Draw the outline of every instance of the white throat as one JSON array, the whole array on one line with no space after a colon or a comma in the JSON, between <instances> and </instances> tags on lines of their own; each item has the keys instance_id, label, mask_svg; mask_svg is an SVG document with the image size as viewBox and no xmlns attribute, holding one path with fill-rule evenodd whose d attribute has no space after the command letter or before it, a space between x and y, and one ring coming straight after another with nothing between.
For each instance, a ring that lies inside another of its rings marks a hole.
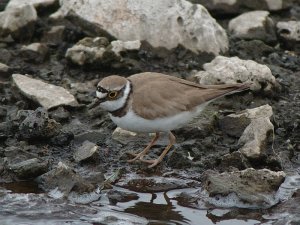
<instances>
[{"instance_id":1,"label":"white throat","mask_svg":"<svg viewBox=\"0 0 300 225\"><path fill-rule=\"evenodd\" d=\"M127 81L125 89L122 97L116 100L108 101L107 101L100 103L100 107L107 111L111 112L119 109L123 107L126 103L126 101L130 92L131 86L130 88L130 83L131 82Z\"/></svg>"}]
</instances>

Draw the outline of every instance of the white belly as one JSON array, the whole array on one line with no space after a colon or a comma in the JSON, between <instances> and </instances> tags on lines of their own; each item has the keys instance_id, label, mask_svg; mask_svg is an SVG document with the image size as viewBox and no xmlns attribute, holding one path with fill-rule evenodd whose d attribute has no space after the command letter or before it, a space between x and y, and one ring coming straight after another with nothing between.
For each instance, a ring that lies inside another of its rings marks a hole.
<instances>
[{"instance_id":1,"label":"white belly","mask_svg":"<svg viewBox=\"0 0 300 225\"><path fill-rule=\"evenodd\" d=\"M204 109L207 104L202 104L192 111L187 111L177 114L173 116L169 117L160 118L152 120L142 118L137 115L130 109L125 116L121 117L115 117L110 114L112 121L118 126L126 130L138 133L146 133L161 132L165 132L173 130L181 127L186 124L196 116Z\"/></svg>"}]
</instances>

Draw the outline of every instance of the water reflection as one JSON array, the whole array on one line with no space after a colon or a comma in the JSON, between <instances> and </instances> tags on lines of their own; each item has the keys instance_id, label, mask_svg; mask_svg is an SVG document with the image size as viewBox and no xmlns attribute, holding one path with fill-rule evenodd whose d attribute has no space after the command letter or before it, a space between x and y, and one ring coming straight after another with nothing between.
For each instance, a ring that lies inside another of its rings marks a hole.
<instances>
[{"instance_id":1,"label":"water reflection","mask_svg":"<svg viewBox=\"0 0 300 225\"><path fill-rule=\"evenodd\" d=\"M151 220L170 221L186 222L188 224L189 220L183 216L179 210L177 210L175 205L173 205L171 200L168 196L167 193L162 193L162 197L163 196L165 200L165 204L163 204L155 203L156 198L157 200L158 195L154 193L151 198L149 202L144 202L138 201L135 205L124 210L125 212L137 215L148 219Z\"/></svg>"}]
</instances>

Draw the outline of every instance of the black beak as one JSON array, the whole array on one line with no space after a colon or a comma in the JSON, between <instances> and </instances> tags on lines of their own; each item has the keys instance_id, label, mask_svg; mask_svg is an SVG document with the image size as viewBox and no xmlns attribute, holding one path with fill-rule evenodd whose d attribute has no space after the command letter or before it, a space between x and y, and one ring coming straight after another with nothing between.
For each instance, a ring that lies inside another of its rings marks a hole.
<instances>
[{"instance_id":1,"label":"black beak","mask_svg":"<svg viewBox=\"0 0 300 225\"><path fill-rule=\"evenodd\" d=\"M102 102L101 99L100 99L96 97L93 101L92 103L87 106L89 110L90 109L95 108L97 106Z\"/></svg>"}]
</instances>

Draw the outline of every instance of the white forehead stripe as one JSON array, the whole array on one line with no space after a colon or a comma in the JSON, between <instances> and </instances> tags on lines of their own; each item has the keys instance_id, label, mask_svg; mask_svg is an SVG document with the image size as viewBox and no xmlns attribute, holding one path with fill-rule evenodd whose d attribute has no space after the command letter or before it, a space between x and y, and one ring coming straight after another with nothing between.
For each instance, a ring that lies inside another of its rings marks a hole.
<instances>
[{"instance_id":1,"label":"white forehead stripe","mask_svg":"<svg viewBox=\"0 0 300 225\"><path fill-rule=\"evenodd\" d=\"M96 91L96 96L101 99L106 97L107 95L107 93L103 93Z\"/></svg>"},{"instance_id":2,"label":"white forehead stripe","mask_svg":"<svg viewBox=\"0 0 300 225\"><path fill-rule=\"evenodd\" d=\"M123 96L121 98L111 101L107 101L100 103L100 107L104 109L105 110L110 111L114 111L119 109L123 107L126 103L127 98L130 92L130 83L131 82L127 81Z\"/></svg>"}]
</instances>

